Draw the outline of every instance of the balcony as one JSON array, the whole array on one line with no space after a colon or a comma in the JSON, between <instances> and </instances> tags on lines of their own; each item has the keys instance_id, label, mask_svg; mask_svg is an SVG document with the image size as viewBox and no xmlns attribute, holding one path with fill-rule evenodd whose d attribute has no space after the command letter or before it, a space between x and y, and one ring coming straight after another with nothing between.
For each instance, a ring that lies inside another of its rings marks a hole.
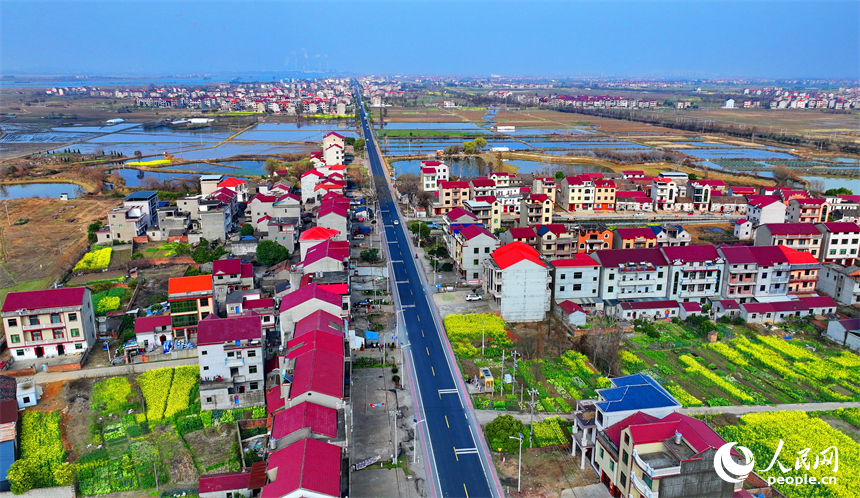
<instances>
[{"instance_id":1,"label":"balcony","mask_svg":"<svg viewBox=\"0 0 860 498\"><path fill-rule=\"evenodd\" d=\"M27 323L22 324L22 330L27 331L65 328L66 324L63 322L48 322L46 323L41 323L33 325L25 324Z\"/></svg>"},{"instance_id":2,"label":"balcony","mask_svg":"<svg viewBox=\"0 0 860 498\"><path fill-rule=\"evenodd\" d=\"M680 284L697 284L712 283L716 283L717 281L716 277L701 277L699 278L684 278L680 279Z\"/></svg>"},{"instance_id":3,"label":"balcony","mask_svg":"<svg viewBox=\"0 0 860 498\"><path fill-rule=\"evenodd\" d=\"M62 337L60 338L49 338L38 340L25 340L24 343L25 346L41 346L51 344L58 344L68 342L69 339Z\"/></svg>"},{"instance_id":4,"label":"balcony","mask_svg":"<svg viewBox=\"0 0 860 498\"><path fill-rule=\"evenodd\" d=\"M646 486L645 482L637 478L635 474L631 472L630 480L636 490L643 496L647 498L659 498L659 492L652 492L648 486Z\"/></svg>"},{"instance_id":5,"label":"balcony","mask_svg":"<svg viewBox=\"0 0 860 498\"><path fill-rule=\"evenodd\" d=\"M788 283L790 279L790 276L786 275L787 276L782 276L778 277L774 276L775 277L771 277L771 283L774 284L784 283Z\"/></svg>"},{"instance_id":6,"label":"balcony","mask_svg":"<svg viewBox=\"0 0 860 498\"><path fill-rule=\"evenodd\" d=\"M680 474L681 470L680 462L672 455L664 451L660 451L648 453L640 456L634 449L633 455L634 459L642 470L653 479L668 476Z\"/></svg>"},{"instance_id":7,"label":"balcony","mask_svg":"<svg viewBox=\"0 0 860 498\"><path fill-rule=\"evenodd\" d=\"M729 272L734 274L749 273L756 271L754 270L756 269L738 268L729 268Z\"/></svg>"},{"instance_id":8,"label":"balcony","mask_svg":"<svg viewBox=\"0 0 860 498\"><path fill-rule=\"evenodd\" d=\"M234 367L243 366L244 364L244 358L239 357L241 358L226 358L225 361L225 366L230 367Z\"/></svg>"}]
</instances>

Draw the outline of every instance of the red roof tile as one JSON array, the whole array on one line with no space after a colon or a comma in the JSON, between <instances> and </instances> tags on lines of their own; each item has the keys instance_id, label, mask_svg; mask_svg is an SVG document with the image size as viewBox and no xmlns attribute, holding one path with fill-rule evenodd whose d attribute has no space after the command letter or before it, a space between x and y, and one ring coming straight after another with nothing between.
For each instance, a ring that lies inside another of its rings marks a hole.
<instances>
[{"instance_id":1,"label":"red roof tile","mask_svg":"<svg viewBox=\"0 0 860 498\"><path fill-rule=\"evenodd\" d=\"M221 182L216 186L219 188L229 188L238 186L246 183L246 181L232 177L229 177Z\"/></svg>"},{"instance_id":2,"label":"red roof tile","mask_svg":"<svg viewBox=\"0 0 860 498\"><path fill-rule=\"evenodd\" d=\"M495 239L495 237L485 228L481 226L477 225L470 225L459 232L466 240L470 240L481 235L485 235Z\"/></svg>"},{"instance_id":3,"label":"red roof tile","mask_svg":"<svg viewBox=\"0 0 860 498\"><path fill-rule=\"evenodd\" d=\"M197 276L193 276L170 278L168 284L168 294L180 294L196 292L212 292L213 288L211 275L201 275Z\"/></svg>"},{"instance_id":4,"label":"red roof tile","mask_svg":"<svg viewBox=\"0 0 860 498\"><path fill-rule=\"evenodd\" d=\"M168 313L164 315L152 316L136 318L134 324L134 329L135 333L142 333L153 332L156 327L166 327L172 325L171 317Z\"/></svg>"},{"instance_id":5,"label":"red roof tile","mask_svg":"<svg viewBox=\"0 0 860 498\"><path fill-rule=\"evenodd\" d=\"M690 245L681 247L663 247L662 250L668 261L672 262L676 260L680 260L686 262L696 262L713 261L720 257L714 246L708 245Z\"/></svg>"},{"instance_id":6,"label":"red roof tile","mask_svg":"<svg viewBox=\"0 0 860 498\"><path fill-rule=\"evenodd\" d=\"M295 338L315 330L321 330L327 332L339 334L343 335L344 320L337 316L322 310L318 310L303 318L296 323L293 337Z\"/></svg>"},{"instance_id":7,"label":"red roof tile","mask_svg":"<svg viewBox=\"0 0 860 498\"><path fill-rule=\"evenodd\" d=\"M232 258L234 259L219 260L213 261L213 275L240 275L242 271L242 267L241 260L237 258Z\"/></svg>"},{"instance_id":8,"label":"red roof tile","mask_svg":"<svg viewBox=\"0 0 860 498\"><path fill-rule=\"evenodd\" d=\"M770 230L770 232L775 235L820 235L820 232L813 223L773 223L764 225Z\"/></svg>"},{"instance_id":9,"label":"red roof tile","mask_svg":"<svg viewBox=\"0 0 860 498\"><path fill-rule=\"evenodd\" d=\"M623 430L628 427L635 424L650 423L659 420L657 418L640 411L633 414L609 427L605 431L605 435L618 446L620 446L620 435Z\"/></svg>"},{"instance_id":10,"label":"red roof tile","mask_svg":"<svg viewBox=\"0 0 860 498\"><path fill-rule=\"evenodd\" d=\"M448 220L453 221L465 216L466 217L471 219L477 221L477 217L472 213L460 207L458 207L451 210L451 211L444 215Z\"/></svg>"},{"instance_id":11,"label":"red roof tile","mask_svg":"<svg viewBox=\"0 0 860 498\"><path fill-rule=\"evenodd\" d=\"M820 224L827 228L828 231L832 233L843 233L847 232L852 233L860 232L860 227L854 222L829 222Z\"/></svg>"},{"instance_id":12,"label":"red roof tile","mask_svg":"<svg viewBox=\"0 0 860 498\"><path fill-rule=\"evenodd\" d=\"M656 239L656 234L649 228L619 228L615 230L617 234L622 240L629 239L634 239L640 237L648 239Z\"/></svg>"},{"instance_id":13,"label":"red roof tile","mask_svg":"<svg viewBox=\"0 0 860 498\"><path fill-rule=\"evenodd\" d=\"M449 189L456 188L467 189L470 187L469 182L465 181L442 181L438 183L438 184L441 189Z\"/></svg>"},{"instance_id":14,"label":"red roof tile","mask_svg":"<svg viewBox=\"0 0 860 498\"><path fill-rule=\"evenodd\" d=\"M534 248L519 241L516 241L497 248L491 255L491 256L500 269L505 269L524 260L529 261L542 267L546 267L546 265L541 259L539 254Z\"/></svg>"},{"instance_id":15,"label":"red roof tile","mask_svg":"<svg viewBox=\"0 0 860 498\"><path fill-rule=\"evenodd\" d=\"M597 267L601 265L593 259L589 254L579 253L569 258L558 259L550 262L555 268L577 267Z\"/></svg>"},{"instance_id":16,"label":"red roof tile","mask_svg":"<svg viewBox=\"0 0 860 498\"><path fill-rule=\"evenodd\" d=\"M282 312L305 302L315 299L334 305L340 308L342 304L342 300L340 296L331 292L321 289L316 283L311 283L293 291L282 298L280 305L279 311Z\"/></svg>"},{"instance_id":17,"label":"red roof tile","mask_svg":"<svg viewBox=\"0 0 860 498\"><path fill-rule=\"evenodd\" d=\"M341 233L337 230L317 226L302 232L299 241L322 240L327 240Z\"/></svg>"},{"instance_id":18,"label":"red roof tile","mask_svg":"<svg viewBox=\"0 0 860 498\"><path fill-rule=\"evenodd\" d=\"M558 304L559 308L561 308L566 314L571 314L577 311L579 312L586 313L579 305L569 300L565 300Z\"/></svg>"},{"instance_id":19,"label":"red roof tile","mask_svg":"<svg viewBox=\"0 0 860 498\"><path fill-rule=\"evenodd\" d=\"M252 310L259 314L270 314L274 312L274 300L271 298L264 298L262 299L248 300L243 303L241 307L245 310Z\"/></svg>"},{"instance_id":20,"label":"red roof tile","mask_svg":"<svg viewBox=\"0 0 860 498\"><path fill-rule=\"evenodd\" d=\"M262 340L262 328L260 315L252 311L246 311L241 314L233 317L221 318L214 314L209 315L198 323L198 345L215 344L221 344L225 342L241 340Z\"/></svg>"},{"instance_id":21,"label":"red roof tile","mask_svg":"<svg viewBox=\"0 0 860 498\"><path fill-rule=\"evenodd\" d=\"M646 248L642 249L612 249L596 251L593 255L604 267L617 267L621 264L626 264L630 262L638 263L643 262L651 263L655 266L668 266L668 263L659 248Z\"/></svg>"},{"instance_id":22,"label":"red roof tile","mask_svg":"<svg viewBox=\"0 0 860 498\"><path fill-rule=\"evenodd\" d=\"M537 235L532 227L522 227L518 228L512 228L508 230L513 239L519 239L536 238Z\"/></svg>"},{"instance_id":23,"label":"red roof tile","mask_svg":"<svg viewBox=\"0 0 860 498\"><path fill-rule=\"evenodd\" d=\"M290 392L290 399L295 398L305 393L310 392L328 395L342 400L343 395L344 379L343 355L317 349L305 353L296 357L294 377Z\"/></svg>"},{"instance_id":24,"label":"red roof tile","mask_svg":"<svg viewBox=\"0 0 860 498\"><path fill-rule=\"evenodd\" d=\"M199 493L223 492L237 490L248 490L251 472L232 472L228 473L213 474L201 476L199 480Z\"/></svg>"},{"instance_id":25,"label":"red roof tile","mask_svg":"<svg viewBox=\"0 0 860 498\"><path fill-rule=\"evenodd\" d=\"M73 288L54 289L34 291L15 292L11 292L7 295L2 308L2 312L13 312L21 309L30 310L44 308L54 308L74 306L82 306L86 289L85 287L71 287Z\"/></svg>"},{"instance_id":26,"label":"red roof tile","mask_svg":"<svg viewBox=\"0 0 860 498\"><path fill-rule=\"evenodd\" d=\"M331 333L319 330L316 330L292 339L286 343L286 358L296 358L310 351L322 351L335 354L344 355L344 335L340 333Z\"/></svg>"},{"instance_id":27,"label":"red roof tile","mask_svg":"<svg viewBox=\"0 0 860 498\"><path fill-rule=\"evenodd\" d=\"M337 446L312 439L303 439L270 455L267 466L267 470L271 471L277 468L276 479L264 487L260 498L278 498L302 490L313 492L332 497L339 497L341 493L341 449ZM303 496L302 492L296 496Z\"/></svg>"},{"instance_id":28,"label":"red roof tile","mask_svg":"<svg viewBox=\"0 0 860 498\"><path fill-rule=\"evenodd\" d=\"M292 434L304 428L308 428L316 435L333 438L337 437L337 411L332 408L326 407L309 402L304 402L275 414L273 422L272 437L278 439Z\"/></svg>"}]
</instances>

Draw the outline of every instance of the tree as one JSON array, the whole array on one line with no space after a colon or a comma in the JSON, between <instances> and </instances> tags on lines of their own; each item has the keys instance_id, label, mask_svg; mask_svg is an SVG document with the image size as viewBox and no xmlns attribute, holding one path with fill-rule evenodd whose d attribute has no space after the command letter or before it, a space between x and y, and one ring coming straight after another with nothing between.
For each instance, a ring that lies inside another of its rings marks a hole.
<instances>
[{"instance_id":1,"label":"tree","mask_svg":"<svg viewBox=\"0 0 860 498\"><path fill-rule=\"evenodd\" d=\"M414 234L418 234L422 238L429 236L431 231L428 225L424 222L417 221L413 221L410 225L409 230Z\"/></svg>"},{"instance_id":2,"label":"tree","mask_svg":"<svg viewBox=\"0 0 860 498\"><path fill-rule=\"evenodd\" d=\"M241 236L253 236L254 234L254 229L253 225L249 224L245 224L241 226L240 233Z\"/></svg>"},{"instance_id":3,"label":"tree","mask_svg":"<svg viewBox=\"0 0 860 498\"><path fill-rule=\"evenodd\" d=\"M826 197L827 196L850 195L853 195L853 191L845 187L839 187L841 188L829 189L825 192Z\"/></svg>"},{"instance_id":4,"label":"tree","mask_svg":"<svg viewBox=\"0 0 860 498\"><path fill-rule=\"evenodd\" d=\"M354 144L353 147L356 152L359 152L364 150L366 145L366 143L364 139L357 139Z\"/></svg>"},{"instance_id":5,"label":"tree","mask_svg":"<svg viewBox=\"0 0 860 498\"><path fill-rule=\"evenodd\" d=\"M289 256L287 249L276 242L271 240L263 240L258 245L256 251L256 259L262 264L266 266L271 266L287 259Z\"/></svg>"},{"instance_id":6,"label":"tree","mask_svg":"<svg viewBox=\"0 0 860 498\"><path fill-rule=\"evenodd\" d=\"M467 154L475 154L476 150L477 150L476 145L474 141L467 141L463 143L462 148L464 153Z\"/></svg>"},{"instance_id":7,"label":"tree","mask_svg":"<svg viewBox=\"0 0 860 498\"><path fill-rule=\"evenodd\" d=\"M281 162L273 158L268 158L265 162L263 166L263 170L265 171L268 176L274 176L275 171L282 169L283 165Z\"/></svg>"},{"instance_id":8,"label":"tree","mask_svg":"<svg viewBox=\"0 0 860 498\"><path fill-rule=\"evenodd\" d=\"M487 147L487 141L482 137L477 137L474 141L475 146L477 151L480 151Z\"/></svg>"},{"instance_id":9,"label":"tree","mask_svg":"<svg viewBox=\"0 0 860 498\"><path fill-rule=\"evenodd\" d=\"M502 451L509 453L517 453L520 446L520 442L510 437L516 437L520 434L525 434L527 430L523 422L514 418L512 415L501 415L486 425L484 429L486 436L490 443L491 450Z\"/></svg>"},{"instance_id":10,"label":"tree","mask_svg":"<svg viewBox=\"0 0 860 498\"><path fill-rule=\"evenodd\" d=\"M88 234L88 242L94 245L97 241L96 232L105 224L100 221L96 221L88 226L87 230Z\"/></svg>"},{"instance_id":11,"label":"tree","mask_svg":"<svg viewBox=\"0 0 860 498\"><path fill-rule=\"evenodd\" d=\"M564 172L560 171L556 171L555 175L554 173L554 178L558 180L560 180L564 178L565 176Z\"/></svg>"},{"instance_id":12,"label":"tree","mask_svg":"<svg viewBox=\"0 0 860 498\"><path fill-rule=\"evenodd\" d=\"M371 263L377 262L380 258L379 257L379 251L376 247L362 251L360 254L360 260Z\"/></svg>"},{"instance_id":13,"label":"tree","mask_svg":"<svg viewBox=\"0 0 860 498\"><path fill-rule=\"evenodd\" d=\"M199 244L193 251L191 255L194 262L200 264L205 263L213 261L213 254L210 248L210 245L207 239L201 237Z\"/></svg>"},{"instance_id":14,"label":"tree","mask_svg":"<svg viewBox=\"0 0 860 498\"><path fill-rule=\"evenodd\" d=\"M691 181L696 181L700 180L699 176L697 174L693 173L689 173L688 175L688 179Z\"/></svg>"},{"instance_id":15,"label":"tree","mask_svg":"<svg viewBox=\"0 0 860 498\"><path fill-rule=\"evenodd\" d=\"M356 138L354 137L346 136L348 137L344 137L344 141L345 145L351 146L355 146L354 145L356 141Z\"/></svg>"},{"instance_id":16,"label":"tree","mask_svg":"<svg viewBox=\"0 0 860 498\"><path fill-rule=\"evenodd\" d=\"M11 484L11 490L13 494L22 494L36 487L39 476L39 469L41 465L31 458L26 458L13 462L7 473L7 478Z\"/></svg>"}]
</instances>

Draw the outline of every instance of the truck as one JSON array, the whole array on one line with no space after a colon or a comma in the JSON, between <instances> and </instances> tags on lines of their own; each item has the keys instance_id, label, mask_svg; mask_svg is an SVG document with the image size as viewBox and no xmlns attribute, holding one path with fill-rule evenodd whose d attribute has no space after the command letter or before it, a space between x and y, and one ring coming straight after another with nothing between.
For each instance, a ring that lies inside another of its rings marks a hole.
<instances>
[{"instance_id":1,"label":"truck","mask_svg":"<svg viewBox=\"0 0 860 498\"><path fill-rule=\"evenodd\" d=\"M353 231L353 235L361 234L366 235L371 233L371 227L367 226L359 226L361 227L354 228Z\"/></svg>"}]
</instances>

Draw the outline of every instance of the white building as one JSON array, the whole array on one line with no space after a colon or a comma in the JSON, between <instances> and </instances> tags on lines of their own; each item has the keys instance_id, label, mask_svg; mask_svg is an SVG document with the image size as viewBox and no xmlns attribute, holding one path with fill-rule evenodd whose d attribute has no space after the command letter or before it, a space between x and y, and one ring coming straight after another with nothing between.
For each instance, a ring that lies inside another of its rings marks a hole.
<instances>
[{"instance_id":1,"label":"white building","mask_svg":"<svg viewBox=\"0 0 860 498\"><path fill-rule=\"evenodd\" d=\"M263 337L260 316L251 311L233 317L219 318L213 314L199 322L197 335L198 357L200 372L200 393L201 407L206 410L223 409L256 406L265 406L265 385Z\"/></svg>"},{"instance_id":2,"label":"white building","mask_svg":"<svg viewBox=\"0 0 860 498\"><path fill-rule=\"evenodd\" d=\"M819 272L816 290L828 295L841 304L848 305L854 305L860 303L860 267L856 266L844 267L840 265L832 263L825 263Z\"/></svg>"},{"instance_id":3,"label":"white building","mask_svg":"<svg viewBox=\"0 0 860 498\"><path fill-rule=\"evenodd\" d=\"M449 166L443 162L432 160L421 160L421 186L423 191L430 192L438 192L438 183L441 181L449 181Z\"/></svg>"},{"instance_id":4,"label":"white building","mask_svg":"<svg viewBox=\"0 0 860 498\"><path fill-rule=\"evenodd\" d=\"M454 252L450 254L455 263L455 269L466 278L467 283L481 283L483 274L483 261L500 246L500 241L486 229L477 225L469 225L453 235L453 242Z\"/></svg>"},{"instance_id":5,"label":"white building","mask_svg":"<svg viewBox=\"0 0 860 498\"><path fill-rule=\"evenodd\" d=\"M741 303L775 300L783 297L787 294L791 271L789 260L783 251L778 246L738 246L718 248L718 253L722 255L726 263L725 274L721 280L721 296L726 299L733 299Z\"/></svg>"},{"instance_id":6,"label":"white building","mask_svg":"<svg viewBox=\"0 0 860 498\"><path fill-rule=\"evenodd\" d=\"M755 227L763 224L776 223L784 223L785 220L786 206L779 197L759 195L755 196L748 196L748 203L746 213L746 219L752 222Z\"/></svg>"},{"instance_id":7,"label":"white building","mask_svg":"<svg viewBox=\"0 0 860 498\"><path fill-rule=\"evenodd\" d=\"M683 247L663 247L662 251L670 266L667 298L681 302L697 302L705 305L709 299L716 298L720 295L721 288L720 283L724 270L724 260L717 252L715 246L697 245L691 245Z\"/></svg>"},{"instance_id":8,"label":"white building","mask_svg":"<svg viewBox=\"0 0 860 498\"><path fill-rule=\"evenodd\" d=\"M555 268L553 285L554 297L555 301L564 300L570 300L582 306L585 302L590 302L599 296L601 267L589 254L579 253L569 258L557 259L549 262Z\"/></svg>"},{"instance_id":9,"label":"white building","mask_svg":"<svg viewBox=\"0 0 860 498\"><path fill-rule=\"evenodd\" d=\"M643 249L629 249L599 250L592 254L593 258L601 264L601 290L598 296L603 299L638 300L652 298L658 299L667 297L669 265L659 248L645 248Z\"/></svg>"},{"instance_id":10,"label":"white building","mask_svg":"<svg viewBox=\"0 0 860 498\"><path fill-rule=\"evenodd\" d=\"M840 265L847 266L855 264L858 258L858 253L860 253L860 226L853 222L830 222L826 223L816 223L816 228L822 233L823 237L819 259L823 263L835 263Z\"/></svg>"},{"instance_id":11,"label":"white building","mask_svg":"<svg viewBox=\"0 0 860 498\"><path fill-rule=\"evenodd\" d=\"M0 313L2 317L6 340L6 344L15 360L22 360L84 353L95 342L96 330L95 316L90 289L84 287L35 291L11 292L7 295Z\"/></svg>"},{"instance_id":12,"label":"white building","mask_svg":"<svg viewBox=\"0 0 860 498\"><path fill-rule=\"evenodd\" d=\"M520 242L514 242L497 248L484 262L484 274L483 289L501 307L501 316L506 322L531 322L544 320L546 312L550 310L551 277L549 267L534 248Z\"/></svg>"},{"instance_id":13,"label":"white building","mask_svg":"<svg viewBox=\"0 0 860 498\"><path fill-rule=\"evenodd\" d=\"M752 240L755 232L754 229L755 226L752 221L746 219L737 220L734 224L733 235L740 240Z\"/></svg>"}]
</instances>

